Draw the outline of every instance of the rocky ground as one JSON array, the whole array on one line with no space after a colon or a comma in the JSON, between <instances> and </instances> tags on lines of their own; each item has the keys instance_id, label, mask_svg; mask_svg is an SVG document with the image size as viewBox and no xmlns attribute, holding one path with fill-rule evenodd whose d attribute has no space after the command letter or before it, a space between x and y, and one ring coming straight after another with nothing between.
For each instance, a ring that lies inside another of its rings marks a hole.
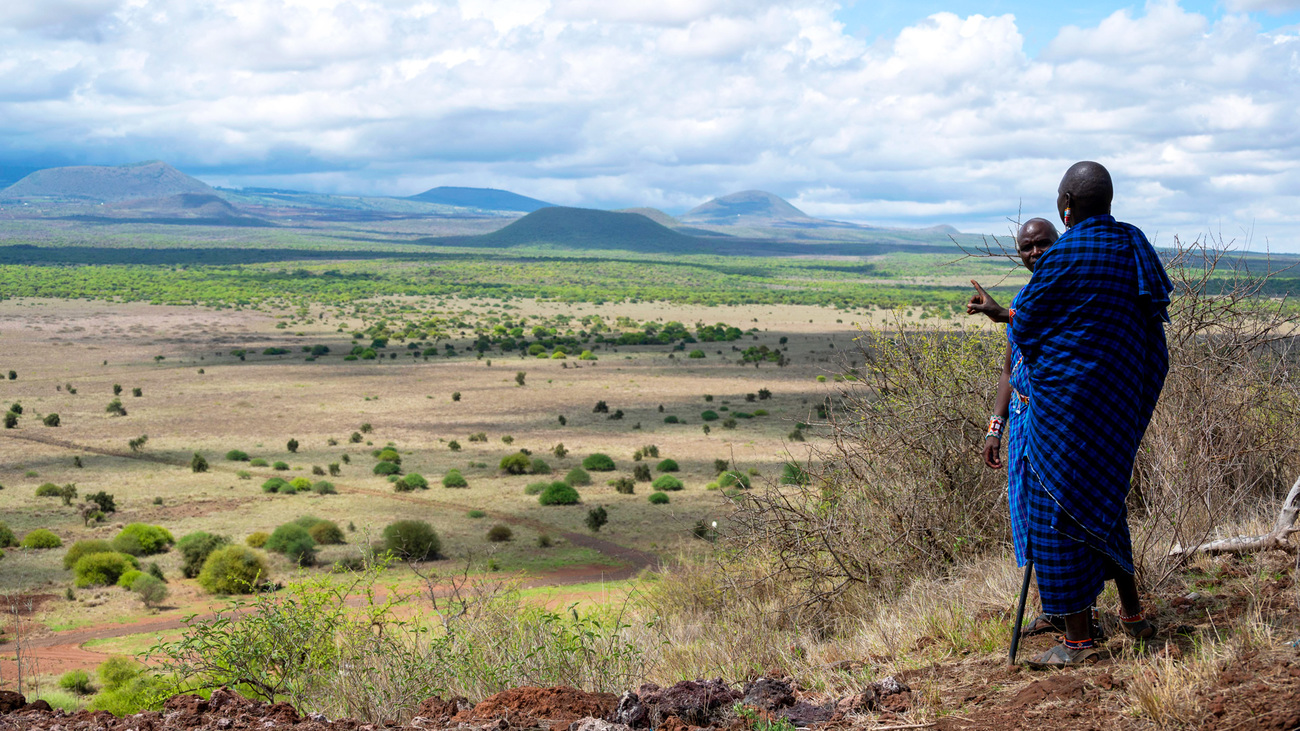
<instances>
[{"instance_id":1,"label":"rocky ground","mask_svg":"<svg viewBox=\"0 0 1300 731\"><path fill-rule=\"evenodd\" d=\"M223 731L243 729L269 730L290 728L300 731L370 731L376 728L407 729L456 729L460 731L506 731L510 729L543 729L577 731L631 731L638 729L681 731L697 728L748 728L756 718L775 722L783 718L793 727L846 723L855 716L871 713L873 718L897 718L912 705L912 690L903 682L888 677L856 695L837 700L804 698L786 678L761 678L737 689L719 680L683 681L665 689L651 683L621 695L585 692L566 687L510 689L474 705L460 698L428 698L408 723L386 722L378 726L347 719L330 719L314 714L301 716L287 703L268 704L252 701L226 689L217 690L206 700L189 694L168 699L163 710L119 718L105 712L63 713L40 701L28 705L18 693L0 691L0 731ZM754 709L748 720L735 712L738 705Z\"/></svg>"},{"instance_id":2,"label":"rocky ground","mask_svg":"<svg viewBox=\"0 0 1300 731\"><path fill-rule=\"evenodd\" d=\"M565 687L511 689L472 705L461 698L428 698L408 723L365 724L351 719L330 719L315 714L301 715L288 703L267 704L250 700L223 688L206 700L189 694L170 698L163 710L119 718L105 712L64 713L41 701L29 704L16 692L0 691L0 731L235 731L239 730L352 731L453 729L457 731L638 731L692 731L699 729L778 731L810 728L933 729L948 731L979 729L1113 729L1152 728L1151 721L1122 711L1127 684L1119 667L1107 664L1064 672L1034 673L988 661L916 670L915 676L940 674L943 688L937 705L950 709L927 721L912 713L925 704L904 678L884 678L855 695L833 700L797 689L788 678L764 677L738 688L718 680L684 681L667 688L651 684L621 695L589 693ZM1212 691L1198 690L1210 714L1192 723L1171 722L1163 725L1223 731L1254 729L1289 731L1300 728L1300 653L1295 657L1248 655L1236 659L1222 671Z\"/></svg>"}]
</instances>

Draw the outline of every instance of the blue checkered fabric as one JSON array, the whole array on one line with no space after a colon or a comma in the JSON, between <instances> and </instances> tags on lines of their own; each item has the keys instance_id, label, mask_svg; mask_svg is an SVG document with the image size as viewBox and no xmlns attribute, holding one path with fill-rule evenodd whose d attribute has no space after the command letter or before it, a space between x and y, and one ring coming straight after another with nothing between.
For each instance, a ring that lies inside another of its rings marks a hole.
<instances>
[{"instance_id":1,"label":"blue checkered fabric","mask_svg":"<svg viewBox=\"0 0 1300 731\"><path fill-rule=\"evenodd\" d=\"M1029 406L1028 401L1032 388L1019 349L1014 342L1008 342L1012 366L1010 384L1013 390L1009 405L1006 432L1006 460L1008 480L1008 504L1010 513L1013 551L1018 565L1023 566L1028 558L1027 546L1029 531L1028 503L1025 494L1024 471L1021 467L1025 453L1024 424ZM1018 306L1018 298L1012 301L1012 308Z\"/></svg>"},{"instance_id":2,"label":"blue checkered fabric","mask_svg":"<svg viewBox=\"0 0 1300 731\"><path fill-rule=\"evenodd\" d=\"M1103 551L1070 536L1079 533L1079 528L1062 510L1037 480L1027 460L1021 460L1019 471L1024 473L1025 500L1029 518L1027 524L1029 557L1034 561L1034 570L1044 614L1061 616L1089 610L1094 604L1112 570L1113 564L1106 559L1113 554L1127 555L1131 564L1131 548L1128 530L1117 531L1112 545Z\"/></svg>"},{"instance_id":3,"label":"blue checkered fabric","mask_svg":"<svg viewBox=\"0 0 1300 731\"><path fill-rule=\"evenodd\" d=\"M1163 326L1172 286L1153 248L1138 228L1098 215L1069 228L1038 260L1033 277L1019 294L1008 336L1020 348L1032 390L1030 408L1023 422L1024 458L1037 481L1065 518L1054 526L1062 536L1104 552L1124 571L1133 572L1131 552L1118 548L1129 544L1125 505L1135 456L1169 369ZM1029 520L1038 531L1045 516L1030 508ZM1045 560L1044 549L1032 551L1035 563Z\"/></svg>"}]
</instances>

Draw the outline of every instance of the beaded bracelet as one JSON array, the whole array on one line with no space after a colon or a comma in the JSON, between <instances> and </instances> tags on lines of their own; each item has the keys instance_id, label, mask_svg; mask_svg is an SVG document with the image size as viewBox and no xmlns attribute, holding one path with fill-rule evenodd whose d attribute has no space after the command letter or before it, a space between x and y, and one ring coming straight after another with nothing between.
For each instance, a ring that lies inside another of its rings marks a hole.
<instances>
[{"instance_id":1,"label":"beaded bracelet","mask_svg":"<svg viewBox=\"0 0 1300 731\"><path fill-rule=\"evenodd\" d=\"M1002 438L1005 425L1005 418L998 415L992 415L990 418L986 438L991 437Z\"/></svg>"}]
</instances>

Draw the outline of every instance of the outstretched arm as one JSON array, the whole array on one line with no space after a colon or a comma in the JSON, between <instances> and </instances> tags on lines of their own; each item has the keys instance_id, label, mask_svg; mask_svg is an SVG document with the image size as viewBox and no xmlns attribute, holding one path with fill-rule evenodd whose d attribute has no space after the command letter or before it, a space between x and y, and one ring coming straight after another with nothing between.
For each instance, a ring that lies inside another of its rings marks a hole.
<instances>
[{"instance_id":1,"label":"outstretched arm","mask_svg":"<svg viewBox=\"0 0 1300 731\"><path fill-rule=\"evenodd\" d=\"M993 416L1000 417L1005 422L1008 416L1011 395L1010 376L1012 364L1011 359L1011 348L1008 344L995 400ZM991 469L1000 469L1004 466L1001 457L1001 450L1002 438L998 436L987 436L983 451L983 462Z\"/></svg>"}]
</instances>

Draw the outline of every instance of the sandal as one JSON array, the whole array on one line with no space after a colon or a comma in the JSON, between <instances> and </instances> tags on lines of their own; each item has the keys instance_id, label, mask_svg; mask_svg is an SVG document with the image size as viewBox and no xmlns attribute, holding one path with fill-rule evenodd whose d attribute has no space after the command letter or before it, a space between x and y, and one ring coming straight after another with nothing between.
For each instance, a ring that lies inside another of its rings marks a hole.
<instances>
[{"instance_id":1,"label":"sandal","mask_svg":"<svg viewBox=\"0 0 1300 731\"><path fill-rule=\"evenodd\" d=\"M1043 653L1032 660L1025 661L1025 665L1032 669L1056 669L1073 666L1091 665L1097 663L1101 658L1099 651L1095 646L1076 650L1068 649L1064 644L1060 644Z\"/></svg>"},{"instance_id":2,"label":"sandal","mask_svg":"<svg viewBox=\"0 0 1300 731\"><path fill-rule=\"evenodd\" d=\"M1022 638L1051 633L1063 635L1066 631L1064 618L1058 615L1050 615L1045 613L1041 613L1026 626L1020 632Z\"/></svg>"},{"instance_id":3,"label":"sandal","mask_svg":"<svg viewBox=\"0 0 1300 731\"><path fill-rule=\"evenodd\" d=\"M1131 622L1121 621L1121 625L1124 632L1134 639L1145 640L1151 639L1156 635L1158 630L1154 623L1145 618L1135 622Z\"/></svg>"}]
</instances>

